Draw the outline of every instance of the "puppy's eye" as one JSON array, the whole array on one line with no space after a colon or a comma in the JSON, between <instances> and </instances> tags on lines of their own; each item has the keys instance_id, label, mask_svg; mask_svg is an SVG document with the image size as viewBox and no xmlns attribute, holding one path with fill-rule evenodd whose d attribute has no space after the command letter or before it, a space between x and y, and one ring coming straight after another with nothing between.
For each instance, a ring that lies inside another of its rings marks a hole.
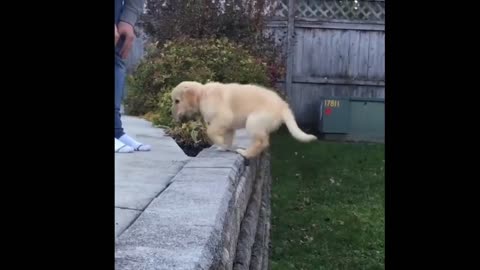
<instances>
[{"instance_id":1,"label":"puppy's eye","mask_svg":"<svg viewBox=\"0 0 480 270\"><path fill-rule=\"evenodd\" d=\"M179 102L178 98L177 100L176 98L175 103L178 104Z\"/></svg>"}]
</instances>

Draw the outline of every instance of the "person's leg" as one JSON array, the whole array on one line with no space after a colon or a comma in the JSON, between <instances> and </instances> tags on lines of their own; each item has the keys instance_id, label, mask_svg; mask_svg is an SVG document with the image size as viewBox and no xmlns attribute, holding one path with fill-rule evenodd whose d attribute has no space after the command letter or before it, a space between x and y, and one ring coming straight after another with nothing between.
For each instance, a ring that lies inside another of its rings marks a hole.
<instances>
[{"instance_id":1,"label":"person's leg","mask_svg":"<svg viewBox=\"0 0 480 270\"><path fill-rule=\"evenodd\" d=\"M122 102L123 94L123 89L125 78L125 64L123 60L119 54L119 49L122 45L122 40L120 40L115 48L115 93L115 138L117 139L121 137L124 133L120 117L120 107ZM123 7L123 0L115 0L114 6L115 10L115 24L117 24L119 20Z\"/></svg>"},{"instance_id":2,"label":"person's leg","mask_svg":"<svg viewBox=\"0 0 480 270\"><path fill-rule=\"evenodd\" d=\"M117 46L115 53L115 127L115 138L119 139L119 138L125 134L123 128L121 119L120 108L122 102L123 96L123 92L125 80L125 70L126 72L125 65L123 59L119 56Z\"/></svg>"},{"instance_id":3,"label":"person's leg","mask_svg":"<svg viewBox=\"0 0 480 270\"><path fill-rule=\"evenodd\" d=\"M115 123L114 127L115 131L115 152L120 153L130 153L134 151L133 147L128 145L121 141L119 139L125 135L122 125L120 111L120 107L122 99L123 93L123 89L122 85L123 85L125 79L124 64L122 60L119 56L116 48L115 57Z\"/></svg>"},{"instance_id":4,"label":"person's leg","mask_svg":"<svg viewBox=\"0 0 480 270\"><path fill-rule=\"evenodd\" d=\"M148 151L151 149L150 145L146 145L139 142L135 140L126 134L123 129L121 118L120 109L123 98L124 93L126 72L126 68L124 60L120 57L119 51L123 44L122 38L120 40L115 49L115 127L114 125L115 133L115 152L133 152L133 150L138 151ZM118 23L118 22L122 8L122 0L115 0L115 22Z\"/></svg>"},{"instance_id":5,"label":"person's leg","mask_svg":"<svg viewBox=\"0 0 480 270\"><path fill-rule=\"evenodd\" d=\"M115 152L120 153L129 153L134 152L133 148L118 140L124 133L120 116L120 108L122 97L122 86L124 82L125 76L124 68L125 68L124 64L122 60L118 55L118 51L119 45L115 49L115 87L115 121L114 128L115 134L114 145ZM118 21L121 13L122 7L122 0L115 0L115 19L114 23L116 24Z\"/></svg>"}]
</instances>

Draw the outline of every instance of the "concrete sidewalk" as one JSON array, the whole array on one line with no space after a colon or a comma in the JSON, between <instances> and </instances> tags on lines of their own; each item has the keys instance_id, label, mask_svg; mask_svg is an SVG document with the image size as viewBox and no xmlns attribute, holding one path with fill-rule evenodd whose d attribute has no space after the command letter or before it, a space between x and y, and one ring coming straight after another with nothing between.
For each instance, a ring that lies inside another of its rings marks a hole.
<instances>
[{"instance_id":1,"label":"concrete sidewalk","mask_svg":"<svg viewBox=\"0 0 480 270\"><path fill-rule=\"evenodd\" d=\"M135 138L143 143L150 144L153 149L149 152L121 153L115 153L115 236L118 237L123 231L129 227L149 204L156 197L168 186L171 180L189 159L175 142L172 138L165 136L162 129L152 127L151 123L142 119L127 116L123 116L122 120L126 133Z\"/></svg>"}]
</instances>

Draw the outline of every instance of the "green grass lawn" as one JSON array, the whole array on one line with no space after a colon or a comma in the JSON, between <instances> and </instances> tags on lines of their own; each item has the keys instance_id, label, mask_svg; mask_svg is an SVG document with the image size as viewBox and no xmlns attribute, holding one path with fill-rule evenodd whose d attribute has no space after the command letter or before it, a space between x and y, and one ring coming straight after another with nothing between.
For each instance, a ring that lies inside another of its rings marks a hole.
<instances>
[{"instance_id":1,"label":"green grass lawn","mask_svg":"<svg viewBox=\"0 0 480 270\"><path fill-rule=\"evenodd\" d=\"M272 270L289 269L384 269L384 227L385 223L384 208L384 144L378 144L326 142L322 141L309 144L303 144L296 141L287 133L281 131L272 137L271 144L273 185L272 190Z\"/></svg>"}]
</instances>

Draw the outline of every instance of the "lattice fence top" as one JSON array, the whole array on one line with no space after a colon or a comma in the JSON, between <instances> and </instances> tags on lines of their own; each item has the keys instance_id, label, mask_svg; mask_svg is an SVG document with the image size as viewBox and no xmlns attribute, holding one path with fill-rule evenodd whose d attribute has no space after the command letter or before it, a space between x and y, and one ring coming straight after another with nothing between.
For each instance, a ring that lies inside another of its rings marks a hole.
<instances>
[{"instance_id":1,"label":"lattice fence top","mask_svg":"<svg viewBox=\"0 0 480 270\"><path fill-rule=\"evenodd\" d=\"M295 17L300 18L333 19L346 20L381 21L385 21L385 1L375 0L295 0L295 4L296 8ZM272 16L288 17L288 0L277 0L272 3Z\"/></svg>"}]
</instances>

